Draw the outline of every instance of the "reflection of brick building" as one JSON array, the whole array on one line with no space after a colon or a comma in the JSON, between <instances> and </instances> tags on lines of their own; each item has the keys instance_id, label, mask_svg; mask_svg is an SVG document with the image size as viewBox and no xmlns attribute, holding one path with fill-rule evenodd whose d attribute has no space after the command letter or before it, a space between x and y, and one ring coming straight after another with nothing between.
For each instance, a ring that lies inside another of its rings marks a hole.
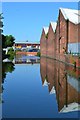
<instances>
[{"instance_id":1,"label":"reflection of brick building","mask_svg":"<svg viewBox=\"0 0 80 120\"><path fill-rule=\"evenodd\" d=\"M47 51L46 45L47 39L48 27L44 27L42 31L41 37L40 40L40 45L41 55L46 55L46 49Z\"/></svg>"},{"instance_id":2,"label":"reflection of brick building","mask_svg":"<svg viewBox=\"0 0 80 120\"><path fill-rule=\"evenodd\" d=\"M57 64L59 63L56 63L56 69L55 74L56 72L56 79L55 77L56 85L55 83L56 88L55 86L56 90L56 93L58 105L58 110L61 111L64 107L65 105L65 108L68 108L68 105L72 103L76 103L80 104L79 100L80 102L80 90L78 90L78 86L77 87L76 84L78 85L78 82L79 82L79 85L80 83L80 82L78 80L77 76L77 72L75 70L76 77L74 78L71 73L69 74L68 72L70 68L71 71L71 68L70 67L65 65L66 64L61 63ZM74 69L72 69L72 72L74 72Z\"/></svg>"},{"instance_id":3,"label":"reflection of brick building","mask_svg":"<svg viewBox=\"0 0 80 120\"><path fill-rule=\"evenodd\" d=\"M50 83L48 86L49 91L50 93L53 87L54 85L55 87L55 64L53 60L49 59L47 59L47 75L48 83Z\"/></svg>"},{"instance_id":4,"label":"reflection of brick building","mask_svg":"<svg viewBox=\"0 0 80 120\"><path fill-rule=\"evenodd\" d=\"M51 83L48 86L49 91L50 93L53 87L53 85L56 91L56 95L58 106L58 111L61 112L65 112L66 110L66 108L68 113L70 110L73 111L71 110L76 111L74 110L78 108L79 107L75 106L76 108L73 109L71 106L72 109L70 109L68 108L70 105L74 105L73 106L77 104L77 105L80 104L80 87L78 90L78 83L80 86L80 82L78 78L79 78L79 69L74 70L74 68L70 66L66 66L66 65L60 62L58 62L54 60L48 58L46 59L45 57L41 57L40 67L42 80L44 82L45 77L44 77L46 72L47 76L48 83ZM73 72L68 72L71 71ZM75 72L75 77L74 75ZM45 62L46 61L48 62Z\"/></svg>"},{"instance_id":5,"label":"reflection of brick building","mask_svg":"<svg viewBox=\"0 0 80 120\"><path fill-rule=\"evenodd\" d=\"M41 57L40 62L40 70L42 81L42 86L44 84L45 78L47 74L47 70L46 72L47 69L46 58Z\"/></svg>"}]
</instances>

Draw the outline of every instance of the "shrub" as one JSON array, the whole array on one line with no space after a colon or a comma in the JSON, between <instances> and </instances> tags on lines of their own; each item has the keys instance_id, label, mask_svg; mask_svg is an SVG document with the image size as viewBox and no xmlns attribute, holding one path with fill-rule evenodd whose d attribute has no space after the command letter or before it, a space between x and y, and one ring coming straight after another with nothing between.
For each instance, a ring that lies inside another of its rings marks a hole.
<instances>
[{"instance_id":1,"label":"shrub","mask_svg":"<svg viewBox=\"0 0 80 120\"><path fill-rule=\"evenodd\" d=\"M37 52L37 56L40 57L41 55L41 53L39 52Z\"/></svg>"}]
</instances>

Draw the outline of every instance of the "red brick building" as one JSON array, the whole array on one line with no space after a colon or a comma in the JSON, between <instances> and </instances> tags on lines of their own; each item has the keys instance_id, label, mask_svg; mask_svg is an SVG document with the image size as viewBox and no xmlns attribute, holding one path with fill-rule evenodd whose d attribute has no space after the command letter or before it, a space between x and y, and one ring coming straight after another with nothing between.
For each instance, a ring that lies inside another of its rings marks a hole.
<instances>
[{"instance_id":1,"label":"red brick building","mask_svg":"<svg viewBox=\"0 0 80 120\"><path fill-rule=\"evenodd\" d=\"M76 53L80 52L78 48L79 45L80 47L79 37L80 35L78 34L78 30L80 26L80 22L79 24L80 21L78 20L80 16L79 17L79 13L78 10L69 9L61 8L59 10L58 22L57 26L58 28L56 30L56 35L57 33L56 37L58 48L57 46L58 50L57 51L62 54L66 52Z\"/></svg>"},{"instance_id":2,"label":"red brick building","mask_svg":"<svg viewBox=\"0 0 80 120\"><path fill-rule=\"evenodd\" d=\"M43 55L43 52L46 56L50 57L55 58L58 60L65 62L70 62L68 63L72 64L76 63L77 68L80 64L80 60L78 56L79 53L80 55L80 31L79 33L80 27L80 14L78 10L68 9L64 8L60 8L59 11L58 19L57 21L57 25L53 25L54 23L52 22L50 23L49 28L47 35L48 35L46 40L46 38L44 38L44 32L42 32L41 41L40 39L41 51L41 55ZM76 59L74 55L72 59L72 57L71 54L76 55ZM73 59L74 59L75 60L70 60Z\"/></svg>"},{"instance_id":3,"label":"red brick building","mask_svg":"<svg viewBox=\"0 0 80 120\"><path fill-rule=\"evenodd\" d=\"M56 26L56 22L50 22L48 33L48 38L46 42L47 42L47 56L55 56L55 44L56 46L55 41L55 34Z\"/></svg>"},{"instance_id":4,"label":"red brick building","mask_svg":"<svg viewBox=\"0 0 80 120\"><path fill-rule=\"evenodd\" d=\"M46 46L47 36L48 31L48 27L43 27L41 36L40 41L40 46L41 56L44 55L46 55L46 50L47 50Z\"/></svg>"},{"instance_id":5,"label":"red brick building","mask_svg":"<svg viewBox=\"0 0 80 120\"><path fill-rule=\"evenodd\" d=\"M80 75L79 76L80 72L79 68L76 68L67 64L65 64L61 62L57 62L57 60L62 61L65 62L73 64L76 62L76 66L79 67L80 65L80 60L78 56L78 52L80 55L80 31L79 33L80 27L80 20L79 22L80 14L78 10L69 9L61 8L60 7L55 33L53 30L51 23L50 23L48 32L48 36L47 40L41 42L41 50L42 48L48 53L45 55L49 57L47 58L46 56L45 59L43 57L41 57L41 64L46 58L46 73L48 85L49 92L51 92L54 87L56 91L56 95L58 106L58 111L61 112L68 112L78 110L78 106L80 103L80 89L79 87L80 83L79 79ZM47 49L45 49L44 48L44 44L46 44L47 42ZM56 55L56 60L50 59L52 56L54 59ZM44 74L42 70L41 68L42 73ZM70 54L72 53L73 55ZM44 59L43 61L42 58ZM43 66L42 64L41 67ZM43 54L41 55L43 56ZM43 68L44 70L44 67Z\"/></svg>"}]
</instances>

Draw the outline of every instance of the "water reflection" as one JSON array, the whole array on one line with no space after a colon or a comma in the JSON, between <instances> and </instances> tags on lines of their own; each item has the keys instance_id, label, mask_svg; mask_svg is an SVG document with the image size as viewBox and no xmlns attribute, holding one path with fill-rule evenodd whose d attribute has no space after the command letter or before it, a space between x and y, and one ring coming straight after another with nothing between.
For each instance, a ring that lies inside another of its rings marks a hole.
<instances>
[{"instance_id":1,"label":"water reflection","mask_svg":"<svg viewBox=\"0 0 80 120\"><path fill-rule=\"evenodd\" d=\"M2 62L2 82L0 79L0 100L1 104L3 101L1 97L1 95L4 89L3 85L6 78L6 76L8 72L11 73L15 70L15 64L25 64L23 63L29 64L40 63L40 57L34 56L18 55L17 54L14 58L14 60L12 62L7 59L6 58L5 62Z\"/></svg>"},{"instance_id":2,"label":"water reflection","mask_svg":"<svg viewBox=\"0 0 80 120\"><path fill-rule=\"evenodd\" d=\"M2 81L0 78L0 118L2 118L2 103L4 103L4 101L2 97L2 94L4 89L3 84L5 80L6 76L8 72L12 73L13 72L15 68L13 63L11 62L2 62Z\"/></svg>"},{"instance_id":3,"label":"water reflection","mask_svg":"<svg viewBox=\"0 0 80 120\"><path fill-rule=\"evenodd\" d=\"M48 86L48 89L50 94L55 94L56 92L56 96L58 107L58 111L62 113L63 112L68 112L73 111L80 110L80 86L79 88L80 84L80 69L75 68L71 66L68 66L60 62L58 62L54 60L46 58L41 57L40 62L40 69L42 81L42 85L44 86Z\"/></svg>"},{"instance_id":4,"label":"water reflection","mask_svg":"<svg viewBox=\"0 0 80 120\"><path fill-rule=\"evenodd\" d=\"M4 89L3 84L5 80L6 76L8 72L11 73L15 70L15 65L11 62L2 62L2 82L0 79L0 103L4 102L2 99L2 94Z\"/></svg>"},{"instance_id":5,"label":"water reflection","mask_svg":"<svg viewBox=\"0 0 80 120\"><path fill-rule=\"evenodd\" d=\"M21 55L16 55L15 60L15 64L25 64L23 63L31 64L32 62L32 64L36 63L40 63L40 57L34 56Z\"/></svg>"},{"instance_id":6,"label":"water reflection","mask_svg":"<svg viewBox=\"0 0 80 120\"><path fill-rule=\"evenodd\" d=\"M3 62L2 65L2 83L4 83L4 81L8 72L12 73L15 69L15 67L14 63L10 62Z\"/></svg>"}]
</instances>

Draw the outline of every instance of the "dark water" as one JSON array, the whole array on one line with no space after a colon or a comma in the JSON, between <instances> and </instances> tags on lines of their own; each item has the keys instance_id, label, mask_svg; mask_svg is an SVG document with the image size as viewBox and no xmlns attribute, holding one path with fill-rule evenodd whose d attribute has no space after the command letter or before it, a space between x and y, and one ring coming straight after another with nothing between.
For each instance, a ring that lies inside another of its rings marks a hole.
<instances>
[{"instance_id":1,"label":"dark water","mask_svg":"<svg viewBox=\"0 0 80 120\"><path fill-rule=\"evenodd\" d=\"M80 72L77 68L76 70L71 67L65 65L56 61L44 58L40 58L40 63L26 64L28 63L23 64L23 62L21 63L14 63L16 64L10 63L3 63L3 95L2 100L3 98L2 109L2 116L5 118L77 118L79 117L79 113L77 109L77 111L75 111L78 107L80 110L80 107L77 105L80 104L80 89L78 85L80 84ZM67 108L67 112L66 110Z\"/></svg>"}]
</instances>

